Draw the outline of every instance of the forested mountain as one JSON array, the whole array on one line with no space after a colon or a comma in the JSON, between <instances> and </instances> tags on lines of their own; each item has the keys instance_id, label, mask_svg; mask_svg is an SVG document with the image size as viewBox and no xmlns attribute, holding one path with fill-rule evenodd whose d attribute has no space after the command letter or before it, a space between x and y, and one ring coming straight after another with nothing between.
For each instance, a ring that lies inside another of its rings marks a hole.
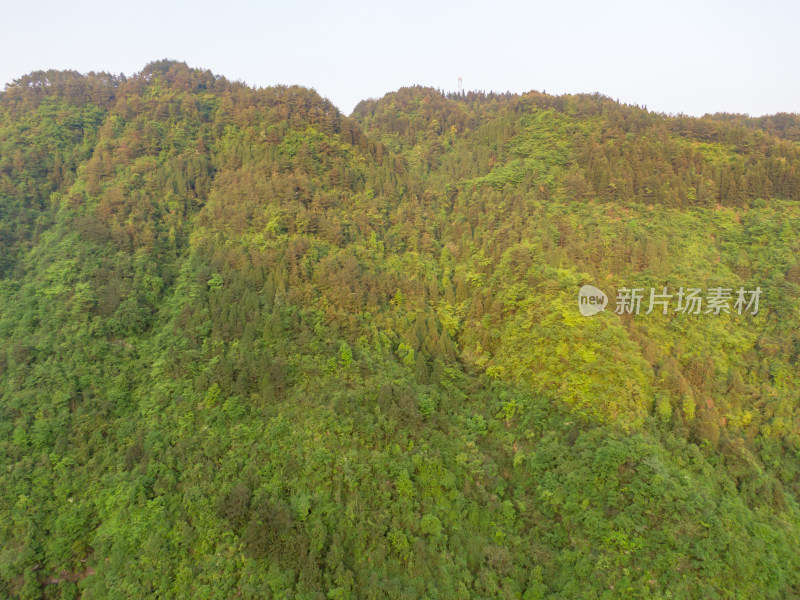
<instances>
[{"instance_id":1,"label":"forested mountain","mask_svg":"<svg viewBox=\"0 0 800 600\"><path fill-rule=\"evenodd\" d=\"M277 599L800 598L800 119L797 115L670 117L594 95L450 93L414 86L359 104L349 118L313 91L298 87L255 89L179 63L161 60L132 77L50 71L26 75L0 93L0 598L272 598ZM758 311L645 312L650 289L763 289ZM578 290L587 283L607 291L611 305L589 318L578 311ZM646 289L640 314L613 311L617 289Z\"/></svg>"}]
</instances>

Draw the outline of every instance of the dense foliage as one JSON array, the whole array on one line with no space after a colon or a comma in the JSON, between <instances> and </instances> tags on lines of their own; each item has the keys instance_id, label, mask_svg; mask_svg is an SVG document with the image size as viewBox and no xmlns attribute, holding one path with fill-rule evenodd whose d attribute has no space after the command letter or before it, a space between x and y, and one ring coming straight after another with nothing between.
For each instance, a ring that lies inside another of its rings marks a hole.
<instances>
[{"instance_id":1,"label":"dense foliage","mask_svg":"<svg viewBox=\"0 0 800 600\"><path fill-rule=\"evenodd\" d=\"M164 60L131 77L53 71L32 73L0 92L0 596L11 598L406 598L800 598L800 302L800 118L794 115L669 117L595 96L445 94L429 88L409 88L359 104L348 118L316 93L299 87L256 89ZM617 314L610 309L588 319L578 312L577 293L583 283L605 288L763 288L759 314Z\"/></svg>"}]
</instances>

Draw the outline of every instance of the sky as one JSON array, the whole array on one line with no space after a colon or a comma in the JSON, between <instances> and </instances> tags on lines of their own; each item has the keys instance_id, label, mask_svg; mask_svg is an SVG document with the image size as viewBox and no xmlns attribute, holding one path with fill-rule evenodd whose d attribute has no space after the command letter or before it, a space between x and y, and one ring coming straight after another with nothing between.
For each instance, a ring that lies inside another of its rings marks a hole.
<instances>
[{"instance_id":1,"label":"sky","mask_svg":"<svg viewBox=\"0 0 800 600\"><path fill-rule=\"evenodd\" d=\"M614 99L664 113L696 115L717 112L734 112L755 115L800 111L800 3L795 0L661 2L655 1L461 1L327 2L300 0L255 3L237 0L181 2L145 0L120 3L107 0L0 2L0 87L29 72L52 68L134 74L151 61L170 58L255 86L298 84L313 88L348 115L361 99L380 97L403 86L418 84L455 92L462 76L464 90L564 93L599 92Z\"/></svg>"}]
</instances>

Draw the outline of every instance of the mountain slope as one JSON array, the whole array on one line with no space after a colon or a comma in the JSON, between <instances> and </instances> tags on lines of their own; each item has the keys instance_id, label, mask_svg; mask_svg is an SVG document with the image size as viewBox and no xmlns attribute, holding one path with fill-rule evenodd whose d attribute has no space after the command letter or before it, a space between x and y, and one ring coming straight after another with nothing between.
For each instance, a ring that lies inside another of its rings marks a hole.
<instances>
[{"instance_id":1,"label":"mountain slope","mask_svg":"<svg viewBox=\"0 0 800 600\"><path fill-rule=\"evenodd\" d=\"M800 487L797 395L800 175L797 116L670 118L594 96L444 94L414 87L359 104L348 118L314 92L297 87L254 89L164 60L129 78L61 72L32 73L0 93L0 525L0 593L21 598L289 598L790 597L800 594ZM611 309L588 319L577 311L578 288L596 284L612 297L621 288L763 288L759 313L617 315Z\"/></svg>"}]
</instances>

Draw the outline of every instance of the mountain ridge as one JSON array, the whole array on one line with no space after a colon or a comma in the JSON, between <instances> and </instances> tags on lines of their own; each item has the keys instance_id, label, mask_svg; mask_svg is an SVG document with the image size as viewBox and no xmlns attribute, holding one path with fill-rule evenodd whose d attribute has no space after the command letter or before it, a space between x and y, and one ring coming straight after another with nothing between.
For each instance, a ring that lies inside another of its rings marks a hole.
<instances>
[{"instance_id":1,"label":"mountain ridge","mask_svg":"<svg viewBox=\"0 0 800 600\"><path fill-rule=\"evenodd\" d=\"M315 92L294 85L255 89L173 61L158 61L131 78L46 71L26 76L0 94L0 538L0 593L12 598L199 597L303 598L788 597L800 594L800 483L798 422L800 163L796 116L683 118L656 114L597 95L449 95L415 86L360 103L348 117ZM587 319L578 311L578 290L586 283L604 290L701 288L764 289L759 314L636 314L607 310Z\"/></svg>"}]
</instances>

